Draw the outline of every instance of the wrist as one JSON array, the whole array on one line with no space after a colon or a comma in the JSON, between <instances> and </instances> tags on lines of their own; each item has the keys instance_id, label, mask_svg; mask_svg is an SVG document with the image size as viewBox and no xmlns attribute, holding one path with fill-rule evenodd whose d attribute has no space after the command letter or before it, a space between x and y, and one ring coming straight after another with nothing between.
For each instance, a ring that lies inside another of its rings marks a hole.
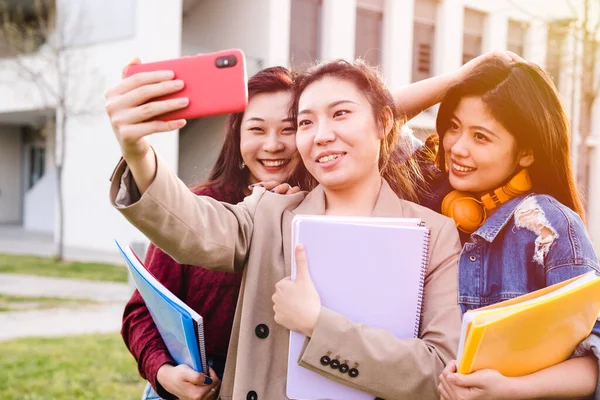
<instances>
[{"instance_id":1,"label":"wrist","mask_svg":"<svg viewBox=\"0 0 600 400\"><path fill-rule=\"evenodd\" d=\"M320 314L320 306L319 309L309 320L305 327L302 331L306 336L311 337L312 337L315 328Z\"/></svg>"},{"instance_id":2,"label":"wrist","mask_svg":"<svg viewBox=\"0 0 600 400\"><path fill-rule=\"evenodd\" d=\"M525 377L510 377L506 379L505 389L506 388L507 397L511 399L535 399L537 396L531 390L531 385L527 386L527 381Z\"/></svg>"},{"instance_id":3,"label":"wrist","mask_svg":"<svg viewBox=\"0 0 600 400\"><path fill-rule=\"evenodd\" d=\"M131 172L141 194L145 192L154 180L157 169L157 164L156 155L153 148L150 146L144 156L139 158L135 157L124 158Z\"/></svg>"},{"instance_id":4,"label":"wrist","mask_svg":"<svg viewBox=\"0 0 600 400\"><path fill-rule=\"evenodd\" d=\"M156 377L157 382L166 389L169 385L169 378L170 372L174 367L175 366L169 363L165 363L159 367Z\"/></svg>"}]
</instances>

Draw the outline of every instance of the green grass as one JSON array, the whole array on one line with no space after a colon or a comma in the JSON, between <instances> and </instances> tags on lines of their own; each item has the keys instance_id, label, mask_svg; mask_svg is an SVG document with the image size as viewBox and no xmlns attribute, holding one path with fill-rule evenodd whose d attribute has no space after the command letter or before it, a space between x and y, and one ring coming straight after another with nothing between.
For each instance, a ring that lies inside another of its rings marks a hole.
<instances>
[{"instance_id":1,"label":"green grass","mask_svg":"<svg viewBox=\"0 0 600 400\"><path fill-rule=\"evenodd\" d=\"M137 373L136 363L125 347L120 336L116 334L104 334L55 338L27 338L0 342L0 369L2 377L0 381L0 400L79 400L84 399L123 400L140 398L145 384Z\"/></svg>"},{"instance_id":2,"label":"green grass","mask_svg":"<svg viewBox=\"0 0 600 400\"><path fill-rule=\"evenodd\" d=\"M96 304L96 302L86 299L74 299L55 297L44 297L46 296L34 297L6 295L0 293L0 312L9 311L20 311L40 309L48 309L61 307L78 306L84 304Z\"/></svg>"},{"instance_id":3,"label":"green grass","mask_svg":"<svg viewBox=\"0 0 600 400\"><path fill-rule=\"evenodd\" d=\"M23 274L80 279L121 282L127 282L127 270L124 266L101 263L87 262L63 262L59 263L50 257L40 257L5 254L0 254L0 273L18 273Z\"/></svg>"}]
</instances>

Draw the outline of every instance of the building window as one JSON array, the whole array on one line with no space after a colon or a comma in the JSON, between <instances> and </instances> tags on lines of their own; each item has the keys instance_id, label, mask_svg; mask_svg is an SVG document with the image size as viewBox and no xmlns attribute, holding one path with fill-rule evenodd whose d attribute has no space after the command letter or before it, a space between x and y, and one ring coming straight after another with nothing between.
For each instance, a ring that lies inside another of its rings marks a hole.
<instances>
[{"instance_id":1,"label":"building window","mask_svg":"<svg viewBox=\"0 0 600 400\"><path fill-rule=\"evenodd\" d=\"M44 175L45 171L45 165L46 151L45 146L41 145L31 145L29 152L29 164L28 185L27 190L31 189Z\"/></svg>"},{"instance_id":2,"label":"building window","mask_svg":"<svg viewBox=\"0 0 600 400\"><path fill-rule=\"evenodd\" d=\"M321 0L292 0L291 5L290 38L290 65L297 67L305 66L318 60L320 44L321 6Z\"/></svg>"},{"instance_id":3,"label":"building window","mask_svg":"<svg viewBox=\"0 0 600 400\"><path fill-rule=\"evenodd\" d=\"M437 0L415 0L415 7L413 41L412 81L414 82L431 77L432 73L434 59L435 25L437 10Z\"/></svg>"},{"instance_id":4,"label":"building window","mask_svg":"<svg viewBox=\"0 0 600 400\"><path fill-rule=\"evenodd\" d=\"M52 30L55 25L56 11L56 0L5 0L0 3L0 57L6 57L35 52L44 44L49 37Z\"/></svg>"},{"instance_id":5,"label":"building window","mask_svg":"<svg viewBox=\"0 0 600 400\"><path fill-rule=\"evenodd\" d=\"M562 49L567 36L569 27L568 24L561 21L548 23L547 43L546 70L551 76L557 89L559 87L562 58Z\"/></svg>"},{"instance_id":6,"label":"building window","mask_svg":"<svg viewBox=\"0 0 600 400\"><path fill-rule=\"evenodd\" d=\"M486 14L469 8L465 8L464 19L463 50L463 64L476 57L482 53L482 42L485 22Z\"/></svg>"},{"instance_id":7,"label":"building window","mask_svg":"<svg viewBox=\"0 0 600 400\"><path fill-rule=\"evenodd\" d=\"M521 21L509 20L508 26L507 49L521 56L524 54L524 50L525 36L528 28L528 24Z\"/></svg>"},{"instance_id":8,"label":"building window","mask_svg":"<svg viewBox=\"0 0 600 400\"><path fill-rule=\"evenodd\" d=\"M383 18L383 0L357 0L356 24L355 47L355 57L365 59L370 65L379 65L381 62Z\"/></svg>"}]
</instances>

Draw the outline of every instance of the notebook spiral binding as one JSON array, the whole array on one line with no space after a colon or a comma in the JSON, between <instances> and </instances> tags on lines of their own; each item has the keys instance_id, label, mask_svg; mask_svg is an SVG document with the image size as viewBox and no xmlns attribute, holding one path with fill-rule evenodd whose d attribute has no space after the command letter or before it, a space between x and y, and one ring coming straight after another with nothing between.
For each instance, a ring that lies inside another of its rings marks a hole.
<instances>
[{"instance_id":1,"label":"notebook spiral binding","mask_svg":"<svg viewBox=\"0 0 600 400\"><path fill-rule=\"evenodd\" d=\"M199 350L201 359L202 369L204 370L201 372L207 376L210 376L209 369L208 369L206 352L205 347L204 330L202 325L195 323L196 331L198 342Z\"/></svg>"},{"instance_id":2,"label":"notebook spiral binding","mask_svg":"<svg viewBox=\"0 0 600 400\"><path fill-rule=\"evenodd\" d=\"M417 303L417 316L415 324L414 333L414 337L417 338L419 337L421 319L422 309L424 290L424 285L425 277L429 259L428 258L429 247L430 241L430 231L426 227L426 232L424 242L422 254L420 275L418 296ZM419 226L425 227L424 222L420 222Z\"/></svg>"}]
</instances>

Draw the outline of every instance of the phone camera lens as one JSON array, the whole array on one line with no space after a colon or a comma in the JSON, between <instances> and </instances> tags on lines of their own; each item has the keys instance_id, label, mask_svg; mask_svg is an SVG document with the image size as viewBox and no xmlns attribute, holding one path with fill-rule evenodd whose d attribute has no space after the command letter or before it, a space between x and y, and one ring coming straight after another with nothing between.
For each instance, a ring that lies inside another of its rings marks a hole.
<instances>
[{"instance_id":1,"label":"phone camera lens","mask_svg":"<svg viewBox=\"0 0 600 400\"><path fill-rule=\"evenodd\" d=\"M222 57L217 59L216 62L216 66L219 68L227 68L235 66L237 63L237 58L234 56L225 56L227 57Z\"/></svg>"}]
</instances>

